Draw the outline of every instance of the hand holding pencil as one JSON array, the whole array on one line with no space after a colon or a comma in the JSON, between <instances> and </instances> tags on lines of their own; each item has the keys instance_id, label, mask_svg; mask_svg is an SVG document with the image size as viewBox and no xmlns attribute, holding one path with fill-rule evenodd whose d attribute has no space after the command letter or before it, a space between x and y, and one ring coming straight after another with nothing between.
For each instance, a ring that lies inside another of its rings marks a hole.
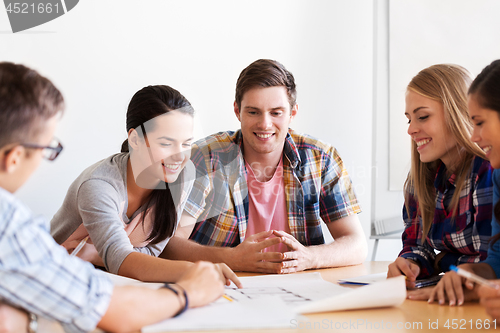
<instances>
[{"instance_id":1,"label":"hand holding pencil","mask_svg":"<svg viewBox=\"0 0 500 333\"><path fill-rule=\"evenodd\" d=\"M415 282L417 278L420 273L420 267L417 263L412 260L403 258L404 257L398 257L394 262L389 265L387 276L388 278L397 276L402 275L406 276L406 284L407 288L415 288Z\"/></svg>"},{"instance_id":2,"label":"hand holding pencil","mask_svg":"<svg viewBox=\"0 0 500 333\"><path fill-rule=\"evenodd\" d=\"M85 238L81 240L77 247L71 252L70 256L76 256L87 242L89 238L89 236L86 236Z\"/></svg>"},{"instance_id":3,"label":"hand holding pencil","mask_svg":"<svg viewBox=\"0 0 500 333\"><path fill-rule=\"evenodd\" d=\"M465 300L478 300L478 286L485 285L493 289L498 288L498 285L471 272L475 264L464 264L459 267L452 265L450 267L450 271L446 273L439 283L433 290L429 298L429 304L436 300L440 305L444 305L447 298L450 306L461 305L463 304ZM464 284L466 288L462 288Z\"/></svg>"}]
</instances>

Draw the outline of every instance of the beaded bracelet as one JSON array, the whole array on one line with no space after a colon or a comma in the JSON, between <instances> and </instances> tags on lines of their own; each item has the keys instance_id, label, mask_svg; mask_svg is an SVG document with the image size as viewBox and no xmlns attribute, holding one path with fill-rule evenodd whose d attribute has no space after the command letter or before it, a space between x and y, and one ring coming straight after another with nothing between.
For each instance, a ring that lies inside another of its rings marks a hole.
<instances>
[{"instance_id":1,"label":"beaded bracelet","mask_svg":"<svg viewBox=\"0 0 500 333\"><path fill-rule=\"evenodd\" d=\"M181 289L182 289L182 291L185 301L184 307L183 308L179 310L180 311L173 316L176 317L186 311L188 307L188 299L187 294L184 288L181 286L177 284L175 285ZM165 283L162 288L165 288L170 290L176 294L179 299L180 303L181 305L182 303L181 296L180 296L178 291L170 286L170 284L166 283Z\"/></svg>"}]
</instances>

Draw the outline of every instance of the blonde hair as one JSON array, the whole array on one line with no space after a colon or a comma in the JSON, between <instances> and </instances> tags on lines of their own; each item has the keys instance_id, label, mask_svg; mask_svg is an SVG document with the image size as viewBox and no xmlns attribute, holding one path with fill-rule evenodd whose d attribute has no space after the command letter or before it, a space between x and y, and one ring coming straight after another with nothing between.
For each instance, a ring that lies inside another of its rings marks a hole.
<instances>
[{"instance_id":1,"label":"blonde hair","mask_svg":"<svg viewBox=\"0 0 500 333\"><path fill-rule=\"evenodd\" d=\"M461 192L469 175L472 161L476 155L485 158L484 152L474 143L470 140L473 127L469 117L467 102L467 92L472 80L468 71L463 67L452 64L438 64L427 68L419 72L408 85L407 89L425 97L443 103L445 122L447 129L458 143L459 155L461 159L454 171L456 176L455 183L456 188L450 206L453 213L451 217L455 218ZM410 218L409 203L409 195L412 191L418 203L417 214L421 215L423 225L422 242L423 244L431 227L435 210L436 198L436 192L434 186L434 180L438 164L438 160L426 163L420 161L416 143L412 140L411 168L404 185L406 211Z\"/></svg>"}]
</instances>

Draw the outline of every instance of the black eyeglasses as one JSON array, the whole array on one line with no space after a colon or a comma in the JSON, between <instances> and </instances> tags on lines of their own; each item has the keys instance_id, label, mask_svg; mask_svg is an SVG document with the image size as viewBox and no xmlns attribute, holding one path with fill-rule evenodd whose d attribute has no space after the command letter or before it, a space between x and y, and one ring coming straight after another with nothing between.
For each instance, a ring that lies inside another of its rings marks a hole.
<instances>
[{"instance_id":1,"label":"black eyeglasses","mask_svg":"<svg viewBox=\"0 0 500 333\"><path fill-rule=\"evenodd\" d=\"M59 155L63 149L63 148L62 144L57 140L55 139L51 142L50 146L42 146L37 144L25 143L19 144L22 146L28 148L38 149L42 149L43 150L42 154L43 158L48 159L46 160L52 161L56 159Z\"/></svg>"}]
</instances>

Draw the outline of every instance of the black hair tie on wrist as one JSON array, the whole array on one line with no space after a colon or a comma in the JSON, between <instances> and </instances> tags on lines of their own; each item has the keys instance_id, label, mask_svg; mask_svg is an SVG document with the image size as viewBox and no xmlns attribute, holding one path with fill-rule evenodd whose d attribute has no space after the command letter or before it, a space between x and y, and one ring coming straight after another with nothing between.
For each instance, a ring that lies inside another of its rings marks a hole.
<instances>
[{"instance_id":1,"label":"black hair tie on wrist","mask_svg":"<svg viewBox=\"0 0 500 333\"><path fill-rule=\"evenodd\" d=\"M173 316L176 317L178 316L187 310L189 304L187 294L184 288L181 286L177 284L175 285L180 288L182 291L185 301L184 307L177 313ZM166 283L165 283L162 288L165 288L170 290L176 294L179 299L179 300L182 305L181 295L180 297L179 293L176 289L172 288L170 284Z\"/></svg>"}]
</instances>

